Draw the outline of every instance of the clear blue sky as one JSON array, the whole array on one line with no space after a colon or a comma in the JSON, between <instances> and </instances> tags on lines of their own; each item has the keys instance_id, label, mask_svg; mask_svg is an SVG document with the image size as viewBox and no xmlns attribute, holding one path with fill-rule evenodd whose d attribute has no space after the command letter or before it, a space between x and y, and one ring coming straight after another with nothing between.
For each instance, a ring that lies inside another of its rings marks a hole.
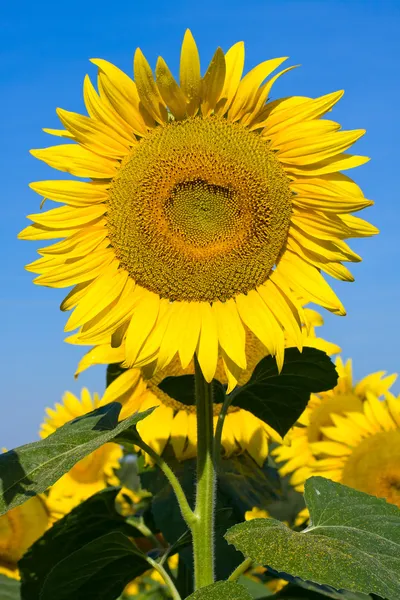
<instances>
[{"instance_id":1,"label":"clear blue sky","mask_svg":"<svg viewBox=\"0 0 400 600\"><path fill-rule=\"evenodd\" d=\"M203 67L207 64L218 44L225 49L238 40L245 40L247 53L246 68L270 57L290 56L291 63L303 65L280 79L273 91L275 96L302 95L316 96L344 88L346 93L333 115L346 128L367 128L367 134L357 145L357 153L370 155L371 162L353 171L353 176L376 205L362 214L381 229L381 234L374 238L353 241L352 247L363 256L363 262L352 267L356 283L331 282L348 310L348 317L335 317L326 312L325 337L340 344L345 357L353 357L355 376L360 377L379 368L391 372L400 370L399 341L399 283L400 245L398 184L400 124L398 105L400 94L399 72L400 2L388 0L327 0L323 1L249 0L185 2L178 0L168 2L135 0L114 2L71 0L64 2L3 0L1 4L0 43L0 102L2 170L0 236L3 257L1 283L1 399L0 444L9 448L35 439L46 406L54 405L66 389L77 391L84 385L101 393L104 388L104 369L97 367L74 382L73 373L83 349L63 343L63 327L67 317L57 309L66 291L38 287L31 283L32 275L24 271L24 265L35 258L35 243L16 240L16 235L27 223L24 215L38 211L40 198L27 187L30 181L60 177L57 173L28 154L30 148L46 147L54 142L40 128L59 126L55 111L58 106L75 111L83 111L82 86L84 74L96 72L87 59L99 56L111 61L131 74L134 49L139 45L153 66L159 54L163 55L172 69L177 72L181 40L186 27L191 27L200 48Z\"/></svg>"}]
</instances>

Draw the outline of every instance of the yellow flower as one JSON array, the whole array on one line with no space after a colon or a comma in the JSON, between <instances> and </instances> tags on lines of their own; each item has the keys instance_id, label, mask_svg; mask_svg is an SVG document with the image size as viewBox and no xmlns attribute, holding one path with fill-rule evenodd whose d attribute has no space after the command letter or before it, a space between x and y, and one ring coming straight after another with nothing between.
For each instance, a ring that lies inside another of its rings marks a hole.
<instances>
[{"instance_id":1,"label":"yellow flower","mask_svg":"<svg viewBox=\"0 0 400 600\"><path fill-rule=\"evenodd\" d=\"M48 503L53 518L59 518L69 512L78 504L109 485L118 485L118 480L114 473L119 467L119 461L122 456L122 451L119 445L114 443L107 443L102 446L81 460L67 473L60 478L49 490ZM41 427L40 436L44 438L66 423L97 408L101 402L97 394L93 394L93 399L88 390L83 388L80 400L70 392L65 392L62 404L57 403L53 409L46 409L47 415Z\"/></svg>"},{"instance_id":2,"label":"yellow flower","mask_svg":"<svg viewBox=\"0 0 400 600\"><path fill-rule=\"evenodd\" d=\"M317 395L312 393L307 407L299 419L298 424L289 431L282 444L272 451L278 462L284 462L279 471L282 477L292 473L290 481L297 491L303 491L305 480L312 475L316 460L313 450L313 443L318 442L325 439L325 427L334 423L338 415L343 415L351 411L353 414L362 412L364 401L370 392L378 397L387 392L396 379L397 375L386 376L384 371L372 373L353 386L352 369L351 359L344 364L339 356L336 360L336 366L339 377L337 386L331 390Z\"/></svg>"},{"instance_id":3,"label":"yellow flower","mask_svg":"<svg viewBox=\"0 0 400 600\"><path fill-rule=\"evenodd\" d=\"M366 391L367 397L360 412L350 412L340 415L336 414L332 415L332 425L321 428L325 440L312 443L311 448L317 459L313 466L313 473L344 484L371 495L384 498L389 502L395 504L400 508L400 397L396 398L388 391L384 400L379 400L376 394Z\"/></svg>"},{"instance_id":4,"label":"yellow flower","mask_svg":"<svg viewBox=\"0 0 400 600\"><path fill-rule=\"evenodd\" d=\"M23 504L9 511L0 517L0 573L15 579L19 579L18 562L32 544L44 534L49 525L49 513L43 496L34 496Z\"/></svg>"},{"instance_id":5,"label":"yellow flower","mask_svg":"<svg viewBox=\"0 0 400 600\"><path fill-rule=\"evenodd\" d=\"M68 339L74 343L93 345L112 343L117 348L124 340L127 366L139 367L157 359L157 369L165 368L177 354L184 369L196 354L207 382L213 378L220 355L231 378L238 378L241 369L246 369L246 327L256 335L282 367L285 343L284 332L300 347L302 312L298 297L316 303L337 314L346 314L342 305L319 271L350 282L353 277L342 261L360 261L343 239L373 235L378 229L350 214L372 204L350 178L338 172L366 163L366 158L345 153L365 130L341 131L339 123L323 118L343 95L338 91L315 99L298 95L268 103L272 84L289 68L269 77L286 59L280 58L264 61L242 77L245 47L241 41L224 53L218 48L203 78L200 73L200 59L194 39L188 30L182 45L179 86L161 57L157 61L155 76L139 48L134 55L134 80L103 59L91 60L98 68L98 93L87 76L84 85L84 98L89 117L57 109L65 130L46 130L69 143L32 151L34 156L55 168L84 180L43 181L30 184L34 191L63 206L28 216L34 223L22 231L19 238L32 240L66 238L39 251L41 258L26 268L39 275L34 282L51 287L75 286L62 303L63 311L75 308L66 325L66 331L80 330Z\"/></svg>"}]
</instances>

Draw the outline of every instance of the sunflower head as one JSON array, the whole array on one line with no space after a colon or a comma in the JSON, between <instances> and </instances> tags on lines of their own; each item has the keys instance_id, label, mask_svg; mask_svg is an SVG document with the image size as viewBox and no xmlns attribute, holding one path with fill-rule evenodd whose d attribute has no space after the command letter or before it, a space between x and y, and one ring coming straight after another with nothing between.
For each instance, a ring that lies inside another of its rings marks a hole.
<instances>
[{"instance_id":1,"label":"sunflower head","mask_svg":"<svg viewBox=\"0 0 400 600\"><path fill-rule=\"evenodd\" d=\"M68 472L59 479L49 490L48 503L54 518L58 518L71 510L82 501L109 485L119 484L115 474L120 465L119 461L122 456L122 451L119 445L114 443L107 443L102 446L81 460ZM62 403L57 403L53 409L46 409L47 415L41 427L40 435L44 438L69 421L92 411L100 405L100 397L95 393L92 398L88 390L83 388L80 399L70 392L65 392Z\"/></svg>"},{"instance_id":2,"label":"sunflower head","mask_svg":"<svg viewBox=\"0 0 400 600\"><path fill-rule=\"evenodd\" d=\"M279 445L273 452L278 461L283 463L279 470L282 476L292 473L291 478L292 485L299 491L303 490L305 480L313 474L316 457L312 449L316 443L326 440L326 430L336 422L335 420L342 415L362 413L364 409L366 400L372 394L376 399L387 393L397 378L396 374L388 375L383 371L370 374L354 385L352 375L352 363L350 359L344 364L340 356L336 358L336 366L339 376L337 386L331 390L320 394L311 394L309 403L295 426L288 433L283 444Z\"/></svg>"},{"instance_id":3,"label":"sunflower head","mask_svg":"<svg viewBox=\"0 0 400 600\"><path fill-rule=\"evenodd\" d=\"M44 496L35 496L30 499L21 505L9 511L0 517L0 573L15 579L19 579L18 562L32 544L44 534L49 525L49 512Z\"/></svg>"},{"instance_id":4,"label":"sunflower head","mask_svg":"<svg viewBox=\"0 0 400 600\"><path fill-rule=\"evenodd\" d=\"M201 73L199 53L192 35L187 30L182 47L178 85L164 60L159 57L154 73L140 49L135 52L133 79L105 60L93 59L98 69L98 93L87 76L83 87L87 116L58 109L64 130L46 130L67 140L65 144L31 152L38 158L81 179L37 182L30 186L44 197L64 205L46 212L28 216L34 222L19 235L25 239L65 239L39 251L42 257L26 268L38 274L35 283L55 287L75 286L61 305L63 310L75 309L65 326L67 331L79 330L68 339L73 343L123 345L127 365L133 368L155 362L160 371L178 356L184 370L196 354L207 381L212 380L221 356L228 378L235 381L247 365L246 331L253 333L282 366L286 335L301 348L302 309L298 298L316 303L336 313L344 314L343 306L321 275L322 271L338 279L352 281L352 276L342 262L361 260L345 243L346 238L372 235L378 230L350 213L370 205L357 185L339 170L358 166L368 159L344 153L365 131L340 131L340 124L323 118L343 94L339 91L317 98L297 96L269 102L271 87L292 66L270 76L287 58L266 59L243 76L244 46L240 41L225 53L219 47L205 73Z\"/></svg>"},{"instance_id":5,"label":"sunflower head","mask_svg":"<svg viewBox=\"0 0 400 600\"><path fill-rule=\"evenodd\" d=\"M349 412L344 415L332 415L332 425L323 428L324 440L311 444L311 450L316 458L312 473L329 478L369 494L383 498L400 507L400 397L396 398L389 391L384 400L379 400L375 394L367 391L367 397L360 412Z\"/></svg>"}]
</instances>

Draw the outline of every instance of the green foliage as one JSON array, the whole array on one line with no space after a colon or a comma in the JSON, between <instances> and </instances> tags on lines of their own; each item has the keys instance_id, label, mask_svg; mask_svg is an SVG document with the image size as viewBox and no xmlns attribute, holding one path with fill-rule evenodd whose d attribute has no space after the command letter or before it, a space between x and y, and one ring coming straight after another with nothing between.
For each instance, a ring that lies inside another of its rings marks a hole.
<instances>
[{"instance_id":1,"label":"green foliage","mask_svg":"<svg viewBox=\"0 0 400 600\"><path fill-rule=\"evenodd\" d=\"M111 441L119 434L130 428L131 437L135 435L134 425L151 413L152 409L142 413L133 415L118 423L118 416L122 406L117 403L110 403L78 418L57 429L53 434L43 440L25 445L0 455L0 515L24 502L34 495L43 492L57 481L61 476L67 472L80 460L104 444Z\"/></svg>"},{"instance_id":2,"label":"green foliage","mask_svg":"<svg viewBox=\"0 0 400 600\"><path fill-rule=\"evenodd\" d=\"M234 391L231 395L231 404L252 412L257 417L267 423L281 435L285 435L297 420L307 405L311 393L315 393L331 389L336 386L338 377L335 367L330 358L323 352L313 348L305 347L302 352L295 348L286 349L284 365L280 374L278 371L275 358L268 356L262 359L256 367L248 383Z\"/></svg>"},{"instance_id":3,"label":"green foliage","mask_svg":"<svg viewBox=\"0 0 400 600\"><path fill-rule=\"evenodd\" d=\"M106 534L120 532L133 537L141 536L140 532L134 527L128 524L125 519L116 511L115 500L120 488L109 488L93 496L75 508L63 518L55 523L30 549L19 562L22 582L21 594L23 599L39 598L41 593L45 586L46 577L54 570L58 571L60 564L67 564L71 557L76 556L76 552L88 544L100 539ZM90 547L92 555L97 546L93 545ZM127 572L128 581L131 580L129 568ZM61 579L58 585L63 585Z\"/></svg>"},{"instance_id":4,"label":"green foliage","mask_svg":"<svg viewBox=\"0 0 400 600\"><path fill-rule=\"evenodd\" d=\"M231 582L222 582L222 581L200 589L188 597L187 600L252 600L252 598L242 585Z\"/></svg>"},{"instance_id":5,"label":"green foliage","mask_svg":"<svg viewBox=\"0 0 400 600\"><path fill-rule=\"evenodd\" d=\"M0 574L0 600L21 600L20 591L20 582L16 580L9 578L4 575Z\"/></svg>"},{"instance_id":6,"label":"green foliage","mask_svg":"<svg viewBox=\"0 0 400 600\"><path fill-rule=\"evenodd\" d=\"M143 573L149 566L143 555L129 538L121 532L110 532L86 544L55 565L46 578L40 596L40 600L72 600L86 600L91 597L100 600L115 600L121 593L128 582Z\"/></svg>"},{"instance_id":7,"label":"green foliage","mask_svg":"<svg viewBox=\"0 0 400 600\"><path fill-rule=\"evenodd\" d=\"M312 348L305 347L302 352L295 348L286 349L284 365L280 374L278 371L275 358L271 356L267 356L258 363L248 383L241 387L237 387L229 396L230 404L249 411L272 427L282 435L286 434L300 416L307 404L311 393L315 393L331 389L337 384L337 373L334 365L329 357L322 351ZM194 375L184 375L177 377L168 377L158 384L161 389L170 396L186 405L194 405ZM214 403L223 403L225 396L225 387L219 382L213 379Z\"/></svg>"},{"instance_id":8,"label":"green foliage","mask_svg":"<svg viewBox=\"0 0 400 600\"><path fill-rule=\"evenodd\" d=\"M195 375L183 375L181 376L173 376L167 377L161 381L158 385L159 388L171 397L188 406L195 406ZM225 396L225 388L219 381L214 379L212 382L213 392L213 399L214 403L223 403Z\"/></svg>"},{"instance_id":9,"label":"green foliage","mask_svg":"<svg viewBox=\"0 0 400 600\"><path fill-rule=\"evenodd\" d=\"M258 519L235 526L226 535L227 540L245 555L260 564L266 565L275 571L337 589L345 589L366 594L374 593L390 600L398 600L400 595L400 512L397 507L382 500L319 477L313 477L306 481L305 498L310 514L310 526L300 533L294 532L278 521L271 519Z\"/></svg>"}]
</instances>

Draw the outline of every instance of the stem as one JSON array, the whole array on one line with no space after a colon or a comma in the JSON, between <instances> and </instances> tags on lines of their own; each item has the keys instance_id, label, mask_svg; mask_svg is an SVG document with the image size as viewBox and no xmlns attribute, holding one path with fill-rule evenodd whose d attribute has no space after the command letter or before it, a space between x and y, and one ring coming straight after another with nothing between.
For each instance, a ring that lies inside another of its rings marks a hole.
<instances>
[{"instance_id":1,"label":"stem","mask_svg":"<svg viewBox=\"0 0 400 600\"><path fill-rule=\"evenodd\" d=\"M197 489L195 511L196 520L192 527L194 562L195 590L214 583L214 548L213 544L214 508L215 474L213 460L213 395L212 384L206 382L196 356L195 357L195 375L197 426Z\"/></svg>"},{"instance_id":2,"label":"stem","mask_svg":"<svg viewBox=\"0 0 400 600\"><path fill-rule=\"evenodd\" d=\"M150 456L166 476L174 491L179 505L182 516L187 524L191 529L197 521L196 515L190 507L182 487L178 479L162 456L160 456L149 446L141 439L139 440L135 440L135 445L139 447Z\"/></svg>"},{"instance_id":3,"label":"stem","mask_svg":"<svg viewBox=\"0 0 400 600\"><path fill-rule=\"evenodd\" d=\"M243 574L249 569L253 562L251 558L247 558L234 570L230 576L229 575L228 581L233 582L235 581Z\"/></svg>"},{"instance_id":4,"label":"stem","mask_svg":"<svg viewBox=\"0 0 400 600\"><path fill-rule=\"evenodd\" d=\"M147 538L153 542L155 548L157 548L161 550L165 550L165 547L160 541L157 537L145 524L143 520L132 517L128 517L127 522L132 525L137 529Z\"/></svg>"},{"instance_id":5,"label":"stem","mask_svg":"<svg viewBox=\"0 0 400 600\"><path fill-rule=\"evenodd\" d=\"M182 600L181 596L176 588L174 583L164 567L154 560L147 556L146 559L149 564L159 573L164 580L170 591L172 596L173 600Z\"/></svg>"},{"instance_id":6,"label":"stem","mask_svg":"<svg viewBox=\"0 0 400 600\"><path fill-rule=\"evenodd\" d=\"M227 395L225 398L219 414L215 432L214 443L214 462L217 467L220 463L221 455L221 443L223 428L225 420L231 401L230 397Z\"/></svg>"}]
</instances>

